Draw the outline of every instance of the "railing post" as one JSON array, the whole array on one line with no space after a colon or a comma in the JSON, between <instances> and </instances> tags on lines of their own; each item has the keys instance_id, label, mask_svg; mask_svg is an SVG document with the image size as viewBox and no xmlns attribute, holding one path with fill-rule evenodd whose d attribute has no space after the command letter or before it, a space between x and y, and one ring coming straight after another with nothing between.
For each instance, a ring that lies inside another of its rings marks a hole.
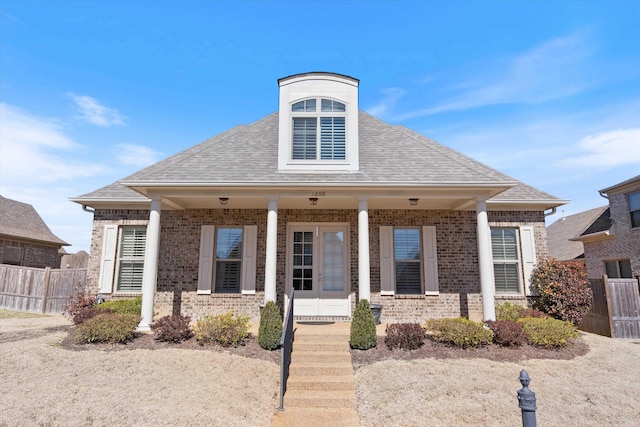
<instances>
[{"instance_id":1,"label":"railing post","mask_svg":"<svg viewBox=\"0 0 640 427\"><path fill-rule=\"evenodd\" d=\"M519 378L523 388L517 391L517 395L522 414L522 423L523 427L536 427L536 400L535 393L528 388L530 382L530 378L528 374L525 370L521 370Z\"/></svg>"}]
</instances>

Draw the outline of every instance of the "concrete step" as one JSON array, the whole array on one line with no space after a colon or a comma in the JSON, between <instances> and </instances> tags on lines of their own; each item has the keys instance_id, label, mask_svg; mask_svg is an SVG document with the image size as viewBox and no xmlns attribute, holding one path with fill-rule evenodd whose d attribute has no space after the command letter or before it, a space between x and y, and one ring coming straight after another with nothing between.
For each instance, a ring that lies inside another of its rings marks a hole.
<instances>
[{"instance_id":1,"label":"concrete step","mask_svg":"<svg viewBox=\"0 0 640 427\"><path fill-rule=\"evenodd\" d=\"M330 362L351 364L351 356L349 352L343 351L304 351L294 350L292 353L292 361L303 363L311 363L316 362L323 363Z\"/></svg>"},{"instance_id":2,"label":"concrete step","mask_svg":"<svg viewBox=\"0 0 640 427\"><path fill-rule=\"evenodd\" d=\"M311 407L303 408L290 408L285 406L285 410L281 412L276 413L271 425L273 427L359 427L359 418L357 413L354 408L315 408Z\"/></svg>"},{"instance_id":3,"label":"concrete step","mask_svg":"<svg viewBox=\"0 0 640 427\"><path fill-rule=\"evenodd\" d=\"M295 393L285 393L284 404L286 408L292 408L296 407L303 408L354 408L356 404L356 399L355 392L351 390L295 390Z\"/></svg>"},{"instance_id":4,"label":"concrete step","mask_svg":"<svg viewBox=\"0 0 640 427\"><path fill-rule=\"evenodd\" d=\"M355 386L352 374L348 375L322 376L296 375L290 376L287 382L287 391L300 390L355 390Z\"/></svg>"},{"instance_id":5,"label":"concrete step","mask_svg":"<svg viewBox=\"0 0 640 427\"><path fill-rule=\"evenodd\" d=\"M322 364L308 364L294 363L292 362L289 369L292 376L332 376L353 375L353 369L351 365L339 364L332 364L328 363Z\"/></svg>"},{"instance_id":6,"label":"concrete step","mask_svg":"<svg viewBox=\"0 0 640 427\"><path fill-rule=\"evenodd\" d=\"M303 342L348 342L350 336L342 334L317 334L296 334L294 337L294 343Z\"/></svg>"},{"instance_id":7,"label":"concrete step","mask_svg":"<svg viewBox=\"0 0 640 427\"><path fill-rule=\"evenodd\" d=\"M325 342L321 342L311 341L307 342L303 341L296 341L293 345L294 352L297 351L313 352L314 351L342 351L349 352L349 346L348 342L330 342L332 341Z\"/></svg>"}]
</instances>

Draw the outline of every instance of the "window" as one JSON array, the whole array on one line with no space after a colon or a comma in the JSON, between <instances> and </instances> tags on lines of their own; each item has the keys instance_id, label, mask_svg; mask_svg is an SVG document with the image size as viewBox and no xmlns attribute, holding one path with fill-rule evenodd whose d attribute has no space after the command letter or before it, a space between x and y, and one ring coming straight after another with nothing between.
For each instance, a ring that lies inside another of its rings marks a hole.
<instances>
[{"instance_id":1,"label":"window","mask_svg":"<svg viewBox=\"0 0 640 427\"><path fill-rule=\"evenodd\" d=\"M346 108L345 104L329 99L320 99L320 112L317 111L317 99L309 99L293 103L291 109L293 115L292 144L292 160L346 160Z\"/></svg>"},{"instance_id":2,"label":"window","mask_svg":"<svg viewBox=\"0 0 640 427\"><path fill-rule=\"evenodd\" d=\"M414 228L383 226L380 229L380 282L381 295L435 295L439 293L437 259L436 236L435 226L426 226Z\"/></svg>"},{"instance_id":3,"label":"window","mask_svg":"<svg viewBox=\"0 0 640 427\"><path fill-rule=\"evenodd\" d=\"M609 261L605 261L605 265L606 273L609 278L633 278L632 273L631 267L630 260L611 260Z\"/></svg>"},{"instance_id":4,"label":"window","mask_svg":"<svg viewBox=\"0 0 640 427\"><path fill-rule=\"evenodd\" d=\"M420 294L422 290L421 283L421 270L420 229L394 229L394 251L396 292L399 294Z\"/></svg>"},{"instance_id":5,"label":"window","mask_svg":"<svg viewBox=\"0 0 640 427\"><path fill-rule=\"evenodd\" d=\"M256 273L257 226L251 225L240 227L217 227L213 225L201 225L201 231L197 294L203 294L220 293L255 294Z\"/></svg>"},{"instance_id":6,"label":"window","mask_svg":"<svg viewBox=\"0 0 640 427\"><path fill-rule=\"evenodd\" d=\"M491 235L495 288L496 294L516 294L520 293L520 266L518 252L518 246L517 229L513 228L491 228Z\"/></svg>"},{"instance_id":7,"label":"window","mask_svg":"<svg viewBox=\"0 0 640 427\"><path fill-rule=\"evenodd\" d=\"M630 211L631 219L631 227L633 228L640 227L640 192L636 192L628 195L628 199Z\"/></svg>"},{"instance_id":8,"label":"window","mask_svg":"<svg viewBox=\"0 0 640 427\"><path fill-rule=\"evenodd\" d=\"M120 243L118 257L118 265L117 290L123 292L141 292L142 285L146 237L146 226L126 226L120 228Z\"/></svg>"},{"instance_id":9,"label":"window","mask_svg":"<svg viewBox=\"0 0 640 427\"><path fill-rule=\"evenodd\" d=\"M218 228L216 239L216 256L215 279L215 293L239 293L240 289L242 257L243 228Z\"/></svg>"}]
</instances>

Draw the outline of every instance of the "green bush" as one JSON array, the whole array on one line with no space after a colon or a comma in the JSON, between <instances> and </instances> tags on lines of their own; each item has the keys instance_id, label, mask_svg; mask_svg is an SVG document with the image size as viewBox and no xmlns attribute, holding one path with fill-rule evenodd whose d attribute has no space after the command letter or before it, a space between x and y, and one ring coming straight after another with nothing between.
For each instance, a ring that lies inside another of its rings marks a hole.
<instances>
[{"instance_id":1,"label":"green bush","mask_svg":"<svg viewBox=\"0 0 640 427\"><path fill-rule=\"evenodd\" d=\"M272 301L268 301L265 305L261 312L260 324L259 328L258 339L259 344L263 349L272 350L279 348L283 329L283 322L279 307Z\"/></svg>"},{"instance_id":2,"label":"green bush","mask_svg":"<svg viewBox=\"0 0 640 427\"><path fill-rule=\"evenodd\" d=\"M485 328L484 323L476 322L461 317L458 318L429 319L425 325L429 338L435 341L462 348L475 347L492 343L493 333L490 329Z\"/></svg>"},{"instance_id":3,"label":"green bush","mask_svg":"<svg viewBox=\"0 0 640 427\"><path fill-rule=\"evenodd\" d=\"M574 325L569 322L551 318L523 318L518 321L522 323L527 336L527 341L532 345L545 348L559 348L565 346L578 337L578 333Z\"/></svg>"},{"instance_id":4,"label":"green bush","mask_svg":"<svg viewBox=\"0 0 640 427\"><path fill-rule=\"evenodd\" d=\"M140 315L110 313L102 313L85 321L77 327L75 335L76 341L80 343L125 343L135 337L135 332L140 320Z\"/></svg>"},{"instance_id":5,"label":"green bush","mask_svg":"<svg viewBox=\"0 0 640 427\"><path fill-rule=\"evenodd\" d=\"M178 343L187 340L193 336L193 333L189 326L191 317L178 315L173 315L171 316L165 316L159 319L150 325L150 327L154 334L155 339L161 341Z\"/></svg>"},{"instance_id":6,"label":"green bush","mask_svg":"<svg viewBox=\"0 0 640 427\"><path fill-rule=\"evenodd\" d=\"M368 300L362 299L356 305L350 327L350 346L355 349L366 350L375 347L377 343L376 327L374 317Z\"/></svg>"},{"instance_id":7,"label":"green bush","mask_svg":"<svg viewBox=\"0 0 640 427\"><path fill-rule=\"evenodd\" d=\"M580 262L560 262L551 258L547 258L538 263L531 276L531 288L535 296L533 307L557 319L569 321L576 326L580 324L584 315L591 309L592 299L592 293L590 288L585 266Z\"/></svg>"},{"instance_id":8,"label":"green bush","mask_svg":"<svg viewBox=\"0 0 640 427\"><path fill-rule=\"evenodd\" d=\"M236 347L240 344L243 344L248 335L249 325L249 316L236 315L233 311L227 313L215 316L211 315L205 316L205 318L197 321L194 330L194 335L199 343L216 343L225 347Z\"/></svg>"},{"instance_id":9,"label":"green bush","mask_svg":"<svg viewBox=\"0 0 640 427\"><path fill-rule=\"evenodd\" d=\"M142 307L142 297L137 297L133 299L117 299L109 300L95 306L102 310L111 310L116 313L121 314L129 314L136 315L140 316Z\"/></svg>"},{"instance_id":10,"label":"green bush","mask_svg":"<svg viewBox=\"0 0 640 427\"><path fill-rule=\"evenodd\" d=\"M523 308L522 306L509 303L508 301L504 303L496 306L496 320L499 321L504 320L511 321L515 321L522 317L520 314Z\"/></svg>"}]
</instances>

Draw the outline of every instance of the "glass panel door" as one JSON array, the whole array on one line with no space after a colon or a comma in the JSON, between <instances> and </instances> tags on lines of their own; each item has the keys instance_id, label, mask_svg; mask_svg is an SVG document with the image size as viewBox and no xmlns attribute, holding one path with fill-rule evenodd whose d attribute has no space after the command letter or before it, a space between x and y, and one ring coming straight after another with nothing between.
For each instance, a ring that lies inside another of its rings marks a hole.
<instances>
[{"instance_id":1,"label":"glass panel door","mask_svg":"<svg viewBox=\"0 0 640 427\"><path fill-rule=\"evenodd\" d=\"M297 231L293 233L293 289L296 291L313 291L313 232L309 231Z\"/></svg>"},{"instance_id":2,"label":"glass panel door","mask_svg":"<svg viewBox=\"0 0 640 427\"><path fill-rule=\"evenodd\" d=\"M323 250L322 254L323 258L323 271L322 275L323 291L344 291L344 231L325 231L323 234L323 240L322 244Z\"/></svg>"}]
</instances>

